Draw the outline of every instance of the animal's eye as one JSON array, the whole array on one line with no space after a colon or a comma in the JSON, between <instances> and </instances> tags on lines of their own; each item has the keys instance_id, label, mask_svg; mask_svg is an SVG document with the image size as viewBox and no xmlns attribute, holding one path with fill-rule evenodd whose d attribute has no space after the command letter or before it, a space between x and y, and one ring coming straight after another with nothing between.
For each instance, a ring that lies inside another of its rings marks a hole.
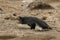
<instances>
[{"instance_id":1,"label":"animal's eye","mask_svg":"<svg viewBox=\"0 0 60 40\"><path fill-rule=\"evenodd\" d=\"M21 17L18 18L23 19Z\"/></svg>"},{"instance_id":2,"label":"animal's eye","mask_svg":"<svg viewBox=\"0 0 60 40\"><path fill-rule=\"evenodd\" d=\"M16 16L16 14L13 14L13 16Z\"/></svg>"}]
</instances>

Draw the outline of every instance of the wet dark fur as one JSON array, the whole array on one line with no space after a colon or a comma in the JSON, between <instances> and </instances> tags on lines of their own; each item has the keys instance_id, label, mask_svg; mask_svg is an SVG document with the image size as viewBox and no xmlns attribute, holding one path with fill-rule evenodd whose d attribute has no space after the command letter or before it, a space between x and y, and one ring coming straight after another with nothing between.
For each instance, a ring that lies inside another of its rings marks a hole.
<instances>
[{"instance_id":1,"label":"wet dark fur","mask_svg":"<svg viewBox=\"0 0 60 40\"><path fill-rule=\"evenodd\" d=\"M40 28L41 27L43 29L51 29L53 28L49 27L49 25L45 22L42 20L35 17L19 17L19 21L21 21L21 24L26 24L30 26L32 28L30 29L35 29L36 24L38 24Z\"/></svg>"}]
</instances>

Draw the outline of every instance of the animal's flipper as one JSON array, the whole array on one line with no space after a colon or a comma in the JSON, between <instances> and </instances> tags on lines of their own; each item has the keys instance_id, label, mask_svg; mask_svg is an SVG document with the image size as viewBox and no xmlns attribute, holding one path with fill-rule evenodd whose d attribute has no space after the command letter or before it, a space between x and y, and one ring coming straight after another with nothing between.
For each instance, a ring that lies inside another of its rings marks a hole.
<instances>
[{"instance_id":1,"label":"animal's flipper","mask_svg":"<svg viewBox=\"0 0 60 40\"><path fill-rule=\"evenodd\" d=\"M30 29L35 29L36 24L34 23L30 24L27 24L32 28Z\"/></svg>"},{"instance_id":2,"label":"animal's flipper","mask_svg":"<svg viewBox=\"0 0 60 40\"><path fill-rule=\"evenodd\" d=\"M40 19L35 18L34 22L35 21L42 29L53 29L50 27L49 26L47 23Z\"/></svg>"}]
</instances>

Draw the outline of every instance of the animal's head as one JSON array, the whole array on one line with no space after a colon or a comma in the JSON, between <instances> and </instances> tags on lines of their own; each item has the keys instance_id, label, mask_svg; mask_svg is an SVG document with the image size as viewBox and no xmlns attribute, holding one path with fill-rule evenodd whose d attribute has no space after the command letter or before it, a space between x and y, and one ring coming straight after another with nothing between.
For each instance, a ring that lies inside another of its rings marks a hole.
<instances>
[{"instance_id":1,"label":"animal's head","mask_svg":"<svg viewBox=\"0 0 60 40\"><path fill-rule=\"evenodd\" d=\"M24 24L24 18L19 16L18 19L21 24Z\"/></svg>"},{"instance_id":2,"label":"animal's head","mask_svg":"<svg viewBox=\"0 0 60 40\"><path fill-rule=\"evenodd\" d=\"M19 16L18 15L18 20L23 20L23 17Z\"/></svg>"}]
</instances>

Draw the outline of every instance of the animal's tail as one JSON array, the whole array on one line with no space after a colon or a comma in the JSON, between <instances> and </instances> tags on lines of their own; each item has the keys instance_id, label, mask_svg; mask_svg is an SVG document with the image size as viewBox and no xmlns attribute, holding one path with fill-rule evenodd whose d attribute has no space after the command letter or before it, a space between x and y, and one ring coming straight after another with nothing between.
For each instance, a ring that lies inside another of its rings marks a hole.
<instances>
[{"instance_id":1,"label":"animal's tail","mask_svg":"<svg viewBox=\"0 0 60 40\"><path fill-rule=\"evenodd\" d=\"M41 29L53 29L50 27L49 26L47 23L40 19L35 18L34 21L41 27L43 28Z\"/></svg>"}]
</instances>

